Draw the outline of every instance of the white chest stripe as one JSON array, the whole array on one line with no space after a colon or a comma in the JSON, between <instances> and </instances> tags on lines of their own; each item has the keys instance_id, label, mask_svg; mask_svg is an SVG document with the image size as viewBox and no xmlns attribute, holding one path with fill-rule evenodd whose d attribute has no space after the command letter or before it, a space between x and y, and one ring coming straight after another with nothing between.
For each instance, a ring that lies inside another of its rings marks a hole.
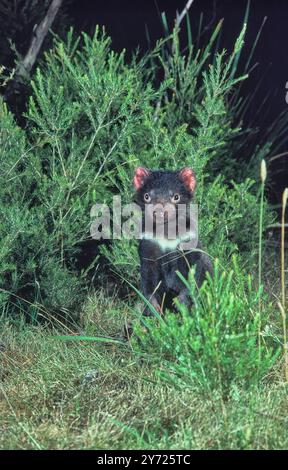
<instances>
[{"instance_id":1,"label":"white chest stripe","mask_svg":"<svg viewBox=\"0 0 288 470\"><path fill-rule=\"evenodd\" d=\"M148 240L157 244L162 251L171 251L176 249L182 242L186 242L190 240L191 239L195 238L195 233L193 232L188 232L186 235L180 238L174 239L159 238L153 237L153 235L145 233L143 234L142 235L141 239L146 240Z\"/></svg>"}]
</instances>

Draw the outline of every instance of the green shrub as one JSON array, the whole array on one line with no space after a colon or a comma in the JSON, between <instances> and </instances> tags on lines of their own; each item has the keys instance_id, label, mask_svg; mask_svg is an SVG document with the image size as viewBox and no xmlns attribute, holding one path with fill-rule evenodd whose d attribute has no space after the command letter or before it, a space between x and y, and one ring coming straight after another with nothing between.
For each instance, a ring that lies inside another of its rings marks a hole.
<instances>
[{"instance_id":1,"label":"green shrub","mask_svg":"<svg viewBox=\"0 0 288 470\"><path fill-rule=\"evenodd\" d=\"M200 386L208 391L212 391L216 388L227 394L232 386L241 386L248 387L255 384L261 380L274 363L279 354L279 350L273 346L271 338L264 337L261 330L261 339L259 348L259 327L260 323L259 300L259 292L253 285L251 276L244 276L241 272L234 256L234 270L226 271L220 268L219 261L215 262L215 275L213 279L209 278L197 292L192 271L189 281L183 280L189 289L193 305L191 309L182 304L177 304L181 314L167 313L164 319L158 315L153 318L146 318L141 321L146 325L146 330L138 326L135 332L137 337L134 341L134 348L149 362L156 366L161 377L174 385L195 387ZM261 324L264 330L264 319L267 323L267 313L269 309L267 305L265 318L261 318Z\"/></svg>"},{"instance_id":2,"label":"green shrub","mask_svg":"<svg viewBox=\"0 0 288 470\"><path fill-rule=\"evenodd\" d=\"M28 282L27 278L33 270L33 254L29 246L25 242L35 230L32 215L29 208L30 192L32 188L32 178L26 173L27 159L27 148L25 134L19 127L17 127L12 116L8 111L6 106L0 97L0 154L1 158L0 181L0 199L1 203L0 232L1 241L0 248L0 283L1 289L0 293L1 307L6 306L11 291L15 293Z\"/></svg>"},{"instance_id":3,"label":"green shrub","mask_svg":"<svg viewBox=\"0 0 288 470\"><path fill-rule=\"evenodd\" d=\"M27 110L27 129L19 129L3 104L0 104L2 117L0 124L1 146L0 192L1 210L0 232L1 238L1 306L5 309L24 308L35 318L40 308L42 315L56 312L67 315L76 315L92 281L97 288L102 285L108 262L110 270L135 283L138 275L138 261L135 242L126 240L113 241L112 246L99 246L90 236L90 211L94 203L111 203L113 194L121 194L123 203L132 201L131 179L135 167L140 163L152 168L178 168L188 164L193 167L198 177L197 200L200 206L201 234L204 242L213 256L219 256L219 246L226 247L222 254L223 262L237 249L253 258L253 240L258 218L256 189L248 179L237 185L228 185L221 173L214 179L207 173L209 162L221 157L221 150L240 129L233 126L227 97L244 77L237 77L232 73L234 60L243 45L244 29L229 57L223 50L208 62L211 45L217 34L217 30L204 52L205 68L192 69L194 59L190 58L189 67L185 70L185 62L176 46L172 49L183 66L177 73L185 75L185 83L195 79L195 96L189 104L189 110L193 115L193 127L176 113L171 89L176 86L170 73L161 83L153 80L155 60L164 64L160 59L162 42L146 57L126 62L124 51L119 54L111 51L109 38L97 27L94 36L82 35L74 40L71 30L66 41L56 39L52 50L45 55L45 62L36 70L32 83L33 92ZM99 255L104 255L105 266L98 263ZM178 117L172 126L170 117L174 114ZM201 85L201 93L197 94L198 80ZM177 44L177 32L172 39ZM180 82L179 93L183 92Z\"/></svg>"},{"instance_id":4,"label":"green shrub","mask_svg":"<svg viewBox=\"0 0 288 470\"><path fill-rule=\"evenodd\" d=\"M220 30L219 24L206 47L202 50L196 50L191 46L187 57L180 52L177 29L173 33L171 51L165 58L158 58L165 74L166 86L162 88L157 104L157 112L145 119L144 136L138 143L145 142L149 145L138 150L138 162L152 168L169 168L176 169L186 165L194 167L198 181L195 202L199 203L199 217L201 238L212 256L221 256L224 263L234 251L240 251L249 266L254 262L257 251L259 207L257 186L247 170L241 182L232 181L227 178L232 172L226 172L227 154L231 148L231 139L242 134L242 129L233 123L233 114L228 98L235 93L236 85L248 76L235 77L235 62L243 46L245 26L236 42L232 53L229 57L224 51L215 54L212 61L208 61L212 46ZM103 248L104 253L120 276L132 282L138 277L137 243L122 240L113 244L113 250ZM120 182L118 186L119 192L131 196L132 177L127 178L127 171L122 172L119 167ZM209 174L215 159L223 169L222 173ZM266 211L264 224L265 228L273 219L271 212ZM132 175L136 162L127 161L126 170L133 164L128 174Z\"/></svg>"}]
</instances>

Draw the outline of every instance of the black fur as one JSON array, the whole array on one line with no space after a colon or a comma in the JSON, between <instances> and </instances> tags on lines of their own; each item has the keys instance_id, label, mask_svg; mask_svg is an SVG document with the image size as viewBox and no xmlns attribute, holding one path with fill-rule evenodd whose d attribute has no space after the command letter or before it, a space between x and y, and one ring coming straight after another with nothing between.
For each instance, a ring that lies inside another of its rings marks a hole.
<instances>
[{"instance_id":1,"label":"black fur","mask_svg":"<svg viewBox=\"0 0 288 470\"><path fill-rule=\"evenodd\" d=\"M144 182L142 188L137 191L135 197L135 201L143 208L145 207L145 203L143 199L143 195L152 191L153 190L154 194L151 202L155 203L162 200L169 201L170 194L179 193L181 197L181 202L187 203L192 200L192 195L190 191L186 189L183 183L179 177L179 172L168 171L158 170L147 170L150 172L149 176Z\"/></svg>"},{"instance_id":2,"label":"black fur","mask_svg":"<svg viewBox=\"0 0 288 470\"><path fill-rule=\"evenodd\" d=\"M204 279L207 271L212 274L212 265L209 256L200 251L196 251L202 249L200 241L195 251L184 251L178 248L164 251L154 240L148 240L142 239L139 244L139 252L141 267L141 290L144 295L161 314L164 308L173 308L175 297L181 302L187 304L192 300L189 297L187 289L177 274L177 271L187 278L189 267L195 266L196 271L195 276L196 283L200 286ZM141 187L136 191L135 200L141 207L144 215L145 205L144 194L148 193L151 197L150 203L154 204L159 202L163 204L171 201L171 195L176 193L180 195L180 202L188 206L193 197L193 192L187 188L182 180L179 172L153 170L148 170L149 174L143 180ZM151 315L150 307L146 307L144 311L144 315Z\"/></svg>"}]
</instances>

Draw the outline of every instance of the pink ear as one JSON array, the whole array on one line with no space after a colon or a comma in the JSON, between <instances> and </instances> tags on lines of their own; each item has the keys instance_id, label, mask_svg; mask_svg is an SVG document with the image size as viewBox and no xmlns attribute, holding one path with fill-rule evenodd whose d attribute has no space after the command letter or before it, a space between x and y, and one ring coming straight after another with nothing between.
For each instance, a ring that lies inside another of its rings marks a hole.
<instances>
[{"instance_id":1,"label":"pink ear","mask_svg":"<svg viewBox=\"0 0 288 470\"><path fill-rule=\"evenodd\" d=\"M142 187L146 179L149 175L149 170L143 167L137 167L135 171L133 181L134 187L138 190Z\"/></svg>"},{"instance_id":2,"label":"pink ear","mask_svg":"<svg viewBox=\"0 0 288 470\"><path fill-rule=\"evenodd\" d=\"M187 190L191 191L189 192L194 192L196 185L196 177L194 172L191 168L187 167L185 167L179 172L179 176L180 178L183 182Z\"/></svg>"}]
</instances>

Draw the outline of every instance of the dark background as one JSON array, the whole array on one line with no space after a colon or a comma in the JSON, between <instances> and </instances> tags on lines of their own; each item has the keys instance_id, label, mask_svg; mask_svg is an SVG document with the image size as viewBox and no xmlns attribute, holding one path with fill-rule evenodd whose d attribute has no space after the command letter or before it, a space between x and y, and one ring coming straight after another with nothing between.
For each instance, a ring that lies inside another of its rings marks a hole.
<instances>
[{"instance_id":1,"label":"dark background","mask_svg":"<svg viewBox=\"0 0 288 470\"><path fill-rule=\"evenodd\" d=\"M246 44L243 55L243 62L247 58L263 20L267 17L252 63L258 63L243 87L243 93L253 93L262 78L260 90L255 94L248 118L260 128L259 139L267 127L281 112L288 109L285 99L286 91L285 86L288 81L288 0L251 0L251 4L246 37ZM96 24L104 25L107 32L112 37L112 47L118 51L126 48L128 55L138 47L144 53L148 47L146 27L153 45L164 33L159 13L165 11L171 28L176 16L176 9L180 13L186 4L186 0L82 0L74 0L70 4L68 13L76 30L92 32ZM224 18L221 42L222 46L229 51L241 29L248 0L194 0L190 10L190 16L193 33L197 33L200 15L203 11L203 27L208 26L207 35L221 18ZM288 182L288 157L283 156L273 164L273 181L270 194L273 203L279 202L282 190ZM268 98L265 107L255 121L254 116L268 94ZM282 148L283 152L288 149Z\"/></svg>"},{"instance_id":2,"label":"dark background","mask_svg":"<svg viewBox=\"0 0 288 470\"><path fill-rule=\"evenodd\" d=\"M133 51L139 46L142 51L147 50L148 45L145 27L149 30L152 44L164 34L159 13L165 11L171 27L176 17L176 11L181 12L188 0L73 0L69 8L69 12L74 25L77 30L93 31L96 24L104 25L113 42L113 48L118 51L124 48L129 52ZM288 0L251 0L251 6L246 37L246 52L248 53L265 16L267 20L261 34L261 38L255 52L254 61L259 63L249 80L249 88L251 92L261 77L269 68L262 91L271 93L271 119L288 106L285 101L285 85L288 79ZM194 0L190 10L190 17L193 30L197 32L200 14L204 13L204 27L214 18L214 25L223 17L224 21L222 36L222 44L229 51L241 29L248 0ZM262 101L260 95L255 107Z\"/></svg>"}]
</instances>

